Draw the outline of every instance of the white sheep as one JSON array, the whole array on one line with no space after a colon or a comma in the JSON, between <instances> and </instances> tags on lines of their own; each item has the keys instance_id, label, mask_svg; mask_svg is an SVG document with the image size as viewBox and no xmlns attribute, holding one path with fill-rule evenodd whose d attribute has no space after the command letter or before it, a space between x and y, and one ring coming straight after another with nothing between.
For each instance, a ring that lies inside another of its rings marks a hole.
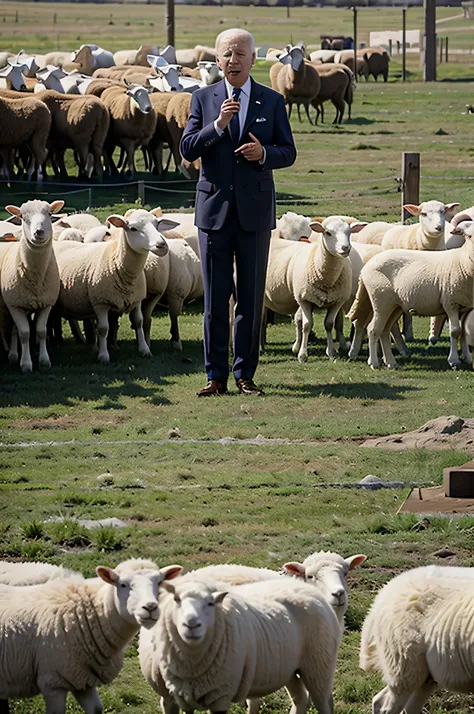
<instances>
[{"instance_id":1,"label":"white sheep","mask_svg":"<svg viewBox=\"0 0 474 714\"><path fill-rule=\"evenodd\" d=\"M307 217L288 210L276 221L276 227L272 232L272 238L278 237L287 240L298 241L303 238L307 238L311 237L310 219Z\"/></svg>"},{"instance_id":2,"label":"white sheep","mask_svg":"<svg viewBox=\"0 0 474 714\"><path fill-rule=\"evenodd\" d=\"M36 335L39 342L39 364L46 367L51 365L46 344L46 327L49 314L59 295L59 271L53 250L51 214L63 207L64 201L58 200L50 204L44 201L33 200L25 203L20 207L9 205L5 207L8 212L22 218L22 232L19 241L7 244L7 249L1 262L0 284L1 288L1 301L8 310L16 326L10 346L9 361L14 364L18 360L16 335L20 338L21 348L20 367L23 373L31 372L33 368L30 350L30 328L28 317L34 312L36 320Z\"/></svg>"},{"instance_id":3,"label":"white sheep","mask_svg":"<svg viewBox=\"0 0 474 714\"><path fill-rule=\"evenodd\" d=\"M311 62L319 61L323 63L334 63L334 58L337 53L337 50L324 49L320 49L310 53L310 58Z\"/></svg>"},{"instance_id":4,"label":"white sheep","mask_svg":"<svg viewBox=\"0 0 474 714\"><path fill-rule=\"evenodd\" d=\"M73 241L81 243L85 242L84 241L84 235L79 229L75 228L66 228L58 234L56 240L61 241Z\"/></svg>"},{"instance_id":5,"label":"white sheep","mask_svg":"<svg viewBox=\"0 0 474 714\"><path fill-rule=\"evenodd\" d=\"M309 244L301 242L289 242L276 238L271 241L265 296L265 306L278 313L295 315L296 337L292 350L300 362L306 361L308 339L313 323L312 311L314 306L327 309L325 324L327 339L327 355L331 358L337 357L332 332L337 314L350 297L352 287L351 266L348 258L351 248L350 234L359 231L365 224L361 223L349 224L338 217L328 217L322 223L312 222L310 226L314 232L313 242ZM343 336L338 335L339 343L343 344Z\"/></svg>"},{"instance_id":6,"label":"white sheep","mask_svg":"<svg viewBox=\"0 0 474 714\"><path fill-rule=\"evenodd\" d=\"M60 578L66 578L78 576L82 577L80 573L63 567L41 562L16 562L0 561L0 583L12 586L29 586L43 583Z\"/></svg>"},{"instance_id":7,"label":"white sheep","mask_svg":"<svg viewBox=\"0 0 474 714\"><path fill-rule=\"evenodd\" d=\"M460 204L456 203L446 204L433 200L416 205L412 204L405 204L403 208L413 215L419 216L419 224L392 226L385 234L381 244L384 250L396 248L415 250L445 250L444 238L445 230L445 222L451 218Z\"/></svg>"},{"instance_id":8,"label":"white sheep","mask_svg":"<svg viewBox=\"0 0 474 714\"><path fill-rule=\"evenodd\" d=\"M145 340L143 330L143 318L140 305L146 294L146 283L143 271L149 250L160 256L167 254L168 246L159 230L175 227L164 220L160 221L145 210L139 209L126 219L116 215L109 216L107 221L120 230L115 233L112 240L104 243L81 244L73 242L55 242L54 248L58 263L61 283L57 311L60 315L75 319L97 318L99 343L98 361L109 363L110 358L107 346L107 336L109 329L109 311L120 313L130 313L133 326L136 332L139 352L143 357L151 356L151 352Z\"/></svg>"},{"instance_id":9,"label":"white sheep","mask_svg":"<svg viewBox=\"0 0 474 714\"><path fill-rule=\"evenodd\" d=\"M401 226L401 224L395 224L382 221L376 221L368 223L353 239L353 242L364 244L381 245L384 237L387 231L398 225Z\"/></svg>"},{"instance_id":10,"label":"white sheep","mask_svg":"<svg viewBox=\"0 0 474 714\"><path fill-rule=\"evenodd\" d=\"M85 579L81 576L69 578L58 578L44 584L27 587L15 587L1 586L0 591L0 628L2 632L2 660L0 668L0 699L28 698L42 693L48 713L66 714L66 694L70 691L87 714L102 712L102 705L96 689L96 685L108 683L116 677L122 667L125 647L141 627L152 627L159 615L158 589L163 580L175 578L181 571L181 566L170 566L160 569L151 561L131 559L121 564L115 569L103 566L96 567L98 578Z\"/></svg>"},{"instance_id":11,"label":"white sheep","mask_svg":"<svg viewBox=\"0 0 474 714\"><path fill-rule=\"evenodd\" d=\"M372 699L373 714L400 714L403 710L408 714L420 714L432 693L439 688L465 693L471 692L474 675L472 652L474 641L472 610L474 587L472 568L455 568L436 566L429 566L414 569L396 576L379 591L363 624L360 651L360 667L366 671L379 670L387 686Z\"/></svg>"},{"instance_id":12,"label":"white sheep","mask_svg":"<svg viewBox=\"0 0 474 714\"><path fill-rule=\"evenodd\" d=\"M159 55L159 46L143 45L137 50L121 50L113 54L113 57L115 65L136 65L147 66L147 54L155 55Z\"/></svg>"},{"instance_id":13,"label":"white sheep","mask_svg":"<svg viewBox=\"0 0 474 714\"><path fill-rule=\"evenodd\" d=\"M472 365L473 363L474 341L474 310L470 310L462 317L461 324L461 344L463 356L466 363Z\"/></svg>"},{"instance_id":14,"label":"white sheep","mask_svg":"<svg viewBox=\"0 0 474 714\"><path fill-rule=\"evenodd\" d=\"M76 213L67 215L58 222L53 225L53 234L59 233L66 228L76 228L85 234L91 229L96 227L103 226L99 219L92 214L88 213Z\"/></svg>"},{"instance_id":15,"label":"white sheep","mask_svg":"<svg viewBox=\"0 0 474 714\"><path fill-rule=\"evenodd\" d=\"M164 583L160 589L161 617L147 638L143 631L139 648L140 665L147 681L166 700L172 694L178 706L186 711L194 709L209 709L214 712L227 712L232 702L240 702L248 698L259 697L287 686L293 700L292 714L305 714L308 703L308 692L319 714L333 714L332 689L341 632L333 610L315 588L291 579L274 580L233 587L228 593L220 590L220 585L184 578L176 581L176 586ZM164 711L176 711L176 705L167 707Z\"/></svg>"},{"instance_id":16,"label":"white sheep","mask_svg":"<svg viewBox=\"0 0 474 714\"><path fill-rule=\"evenodd\" d=\"M390 328L403 312L425 316L448 314L451 346L447 362L455 369L460 363L456 341L461 335L459 312L474 307L474 297L472 286L474 275L474 222L460 222L455 230L462 231L466 240L461 248L444 251L393 250L385 251L373 257L362 270L357 296L348 317L355 323L356 331L349 355L352 359L358 352L364 329L366 326L369 339L369 355L368 364L375 369L380 363L377 351L377 340L381 340L384 362L390 368L395 368L397 364L392 352L390 341Z\"/></svg>"}]
</instances>

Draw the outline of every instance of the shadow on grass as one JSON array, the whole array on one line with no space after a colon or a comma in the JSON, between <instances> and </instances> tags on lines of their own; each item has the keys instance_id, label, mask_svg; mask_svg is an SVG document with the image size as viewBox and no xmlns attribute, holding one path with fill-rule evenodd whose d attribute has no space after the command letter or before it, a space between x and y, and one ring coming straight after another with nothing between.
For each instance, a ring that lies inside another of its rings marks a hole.
<instances>
[{"instance_id":1,"label":"shadow on grass","mask_svg":"<svg viewBox=\"0 0 474 714\"><path fill-rule=\"evenodd\" d=\"M385 400L394 401L403 399L405 394L411 392L422 391L417 387L405 385L393 385L383 382L371 383L373 382L361 382L357 383L351 382L344 382L337 384L327 384L323 385L319 384L309 385L286 385L278 390L278 395L291 397L312 398L322 396L329 396L335 398L375 400Z\"/></svg>"}]
</instances>

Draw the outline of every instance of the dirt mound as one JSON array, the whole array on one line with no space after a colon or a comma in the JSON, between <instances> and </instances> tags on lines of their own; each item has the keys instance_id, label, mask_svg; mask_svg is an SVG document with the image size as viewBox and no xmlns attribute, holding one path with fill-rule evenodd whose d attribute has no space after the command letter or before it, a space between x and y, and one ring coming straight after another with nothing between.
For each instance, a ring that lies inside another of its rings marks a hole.
<instances>
[{"instance_id":1,"label":"dirt mound","mask_svg":"<svg viewBox=\"0 0 474 714\"><path fill-rule=\"evenodd\" d=\"M474 453L474 418L466 419L455 416L444 416L427 422L415 431L365 440L361 445L367 447L400 450L423 448L431 450L450 449L465 451Z\"/></svg>"}]
</instances>

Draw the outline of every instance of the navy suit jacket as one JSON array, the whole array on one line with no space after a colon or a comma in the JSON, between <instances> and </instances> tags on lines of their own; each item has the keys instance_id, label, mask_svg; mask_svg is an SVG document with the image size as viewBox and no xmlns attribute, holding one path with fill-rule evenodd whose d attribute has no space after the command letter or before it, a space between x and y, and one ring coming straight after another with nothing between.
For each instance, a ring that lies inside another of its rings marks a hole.
<instances>
[{"instance_id":1,"label":"navy suit jacket","mask_svg":"<svg viewBox=\"0 0 474 714\"><path fill-rule=\"evenodd\" d=\"M195 214L195 225L204 230L217 230L222 228L233 200L235 204L240 224L245 231L253 232L268 231L275 227L275 192L272 170L293 165L296 158L296 151L282 95L252 79L250 99L245 124L238 146L251 141L249 131L257 137L266 151L266 159L263 165L256 161L249 161L234 152L237 147L233 142L228 128L220 137L214 127L214 121L219 117L221 104L228 97L224 80L193 93L189 121L183 135L180 148L183 157L189 161L201 160L200 178L197 184Z\"/></svg>"}]
</instances>

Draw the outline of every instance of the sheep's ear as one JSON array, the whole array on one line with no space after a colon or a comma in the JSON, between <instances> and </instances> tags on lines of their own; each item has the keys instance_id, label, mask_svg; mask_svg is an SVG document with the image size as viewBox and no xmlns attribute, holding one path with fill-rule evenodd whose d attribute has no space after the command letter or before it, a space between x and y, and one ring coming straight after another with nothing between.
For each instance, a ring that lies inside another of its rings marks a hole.
<instances>
[{"instance_id":1,"label":"sheep's ear","mask_svg":"<svg viewBox=\"0 0 474 714\"><path fill-rule=\"evenodd\" d=\"M283 572L289 575L305 578L306 570L304 565L298 562L286 562L282 567Z\"/></svg>"},{"instance_id":2,"label":"sheep's ear","mask_svg":"<svg viewBox=\"0 0 474 714\"><path fill-rule=\"evenodd\" d=\"M175 588L172 584L168 583L166 580L161 582L159 588L173 595L174 597L175 593Z\"/></svg>"},{"instance_id":3,"label":"sheep's ear","mask_svg":"<svg viewBox=\"0 0 474 714\"><path fill-rule=\"evenodd\" d=\"M124 219L128 219L135 211L137 209L128 209L125 213L123 217Z\"/></svg>"},{"instance_id":4,"label":"sheep's ear","mask_svg":"<svg viewBox=\"0 0 474 714\"><path fill-rule=\"evenodd\" d=\"M449 204L445 204L445 217L447 221L451 220L454 216L456 212L460 205L460 203L451 203Z\"/></svg>"},{"instance_id":5,"label":"sheep's ear","mask_svg":"<svg viewBox=\"0 0 474 714\"><path fill-rule=\"evenodd\" d=\"M368 225L366 222L358 222L350 225L351 231L351 233L357 233L361 231L364 227Z\"/></svg>"},{"instance_id":6,"label":"sheep's ear","mask_svg":"<svg viewBox=\"0 0 474 714\"><path fill-rule=\"evenodd\" d=\"M153 215L159 217L163 215L163 212L161 207L157 207L153 209L149 212Z\"/></svg>"},{"instance_id":7,"label":"sheep's ear","mask_svg":"<svg viewBox=\"0 0 474 714\"><path fill-rule=\"evenodd\" d=\"M162 220L158 220L158 222L157 229L161 232L165 232L173 229L180 225L179 222L167 219L160 219Z\"/></svg>"},{"instance_id":8,"label":"sheep's ear","mask_svg":"<svg viewBox=\"0 0 474 714\"><path fill-rule=\"evenodd\" d=\"M51 213L55 213L60 210L62 209L65 204L65 200L56 200L49 204L50 206Z\"/></svg>"},{"instance_id":9,"label":"sheep's ear","mask_svg":"<svg viewBox=\"0 0 474 714\"><path fill-rule=\"evenodd\" d=\"M312 231L319 233L325 233L325 230L321 223L317 221L314 221L310 223L310 227Z\"/></svg>"},{"instance_id":10,"label":"sheep's ear","mask_svg":"<svg viewBox=\"0 0 474 714\"><path fill-rule=\"evenodd\" d=\"M467 222L468 220L471 224L472 222L472 218L468 218L470 219L465 219L460 221L453 229L451 232L451 235L458 235L465 236L465 231L467 227L462 225L463 222Z\"/></svg>"},{"instance_id":11,"label":"sheep's ear","mask_svg":"<svg viewBox=\"0 0 474 714\"><path fill-rule=\"evenodd\" d=\"M6 207L5 205L5 210L12 215L21 217L21 210L19 207L12 205L7 205Z\"/></svg>"},{"instance_id":12,"label":"sheep's ear","mask_svg":"<svg viewBox=\"0 0 474 714\"><path fill-rule=\"evenodd\" d=\"M213 596L216 604L218 604L222 602L228 593L227 591L217 591L213 593Z\"/></svg>"},{"instance_id":13,"label":"sheep's ear","mask_svg":"<svg viewBox=\"0 0 474 714\"><path fill-rule=\"evenodd\" d=\"M169 565L171 566L166 566L160 569L164 576L164 580L170 580L175 578L183 572L183 567L179 565Z\"/></svg>"},{"instance_id":14,"label":"sheep's ear","mask_svg":"<svg viewBox=\"0 0 474 714\"><path fill-rule=\"evenodd\" d=\"M107 221L112 225L118 228L126 228L128 225L127 221L123 217L119 215L113 214L107 218Z\"/></svg>"},{"instance_id":15,"label":"sheep's ear","mask_svg":"<svg viewBox=\"0 0 474 714\"><path fill-rule=\"evenodd\" d=\"M19 216L15 215L11 216L12 217L7 218L5 222L7 222L13 225L20 226L22 225L22 220Z\"/></svg>"},{"instance_id":16,"label":"sheep's ear","mask_svg":"<svg viewBox=\"0 0 474 714\"><path fill-rule=\"evenodd\" d=\"M116 585L119 580L119 576L112 568L105 566L97 566L96 571L97 575L105 582L111 585Z\"/></svg>"},{"instance_id":17,"label":"sheep's ear","mask_svg":"<svg viewBox=\"0 0 474 714\"><path fill-rule=\"evenodd\" d=\"M367 556L363 554L358 554L345 558L345 562L349 564L349 570L351 570L360 565L367 559Z\"/></svg>"},{"instance_id":18,"label":"sheep's ear","mask_svg":"<svg viewBox=\"0 0 474 714\"><path fill-rule=\"evenodd\" d=\"M419 216L421 212L422 208L421 204L418 206L414 204L405 204L404 206L403 204L403 209L415 216Z\"/></svg>"},{"instance_id":19,"label":"sheep's ear","mask_svg":"<svg viewBox=\"0 0 474 714\"><path fill-rule=\"evenodd\" d=\"M53 225L59 226L62 228L68 228L72 227L63 217L55 215L52 221Z\"/></svg>"}]
</instances>

